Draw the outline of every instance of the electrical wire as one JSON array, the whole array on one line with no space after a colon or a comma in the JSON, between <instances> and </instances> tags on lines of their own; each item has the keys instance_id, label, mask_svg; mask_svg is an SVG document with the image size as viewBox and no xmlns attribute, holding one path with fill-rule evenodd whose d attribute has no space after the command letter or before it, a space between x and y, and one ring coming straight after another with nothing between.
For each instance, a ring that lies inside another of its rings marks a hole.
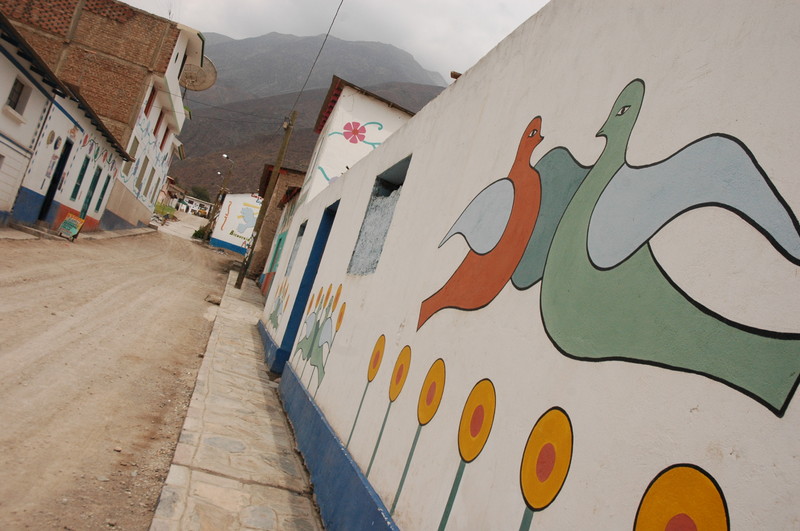
<instances>
[{"instance_id":1,"label":"electrical wire","mask_svg":"<svg viewBox=\"0 0 800 531\"><path fill-rule=\"evenodd\" d=\"M341 0L333 17L322 44L314 60L304 83L289 113L289 117L295 109L304 91L316 64L326 43L336 19L343 4L344 0Z\"/></svg>"}]
</instances>

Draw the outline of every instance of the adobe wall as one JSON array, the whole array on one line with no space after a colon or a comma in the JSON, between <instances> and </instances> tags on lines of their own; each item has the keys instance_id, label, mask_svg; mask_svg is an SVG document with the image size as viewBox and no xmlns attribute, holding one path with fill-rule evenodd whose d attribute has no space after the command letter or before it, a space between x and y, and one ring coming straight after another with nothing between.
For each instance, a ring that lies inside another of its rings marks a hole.
<instances>
[{"instance_id":1,"label":"adobe wall","mask_svg":"<svg viewBox=\"0 0 800 531\"><path fill-rule=\"evenodd\" d=\"M555 0L526 22L378 148L296 212L260 326L269 357L285 349L289 358L280 384L328 526L354 529L368 524L409 529L792 529L798 520L800 410L795 396L800 370L799 182L793 145L800 102L800 37L795 30L800 4L777 1L621 1L600 5L590 0ZM364 275L347 274L376 177L412 156L375 272ZM338 209L323 253L313 249L320 228L338 200ZM287 350L285 339L295 325L297 334ZM303 239L291 253L303 223ZM321 253L318 270L308 264Z\"/></svg>"}]
</instances>

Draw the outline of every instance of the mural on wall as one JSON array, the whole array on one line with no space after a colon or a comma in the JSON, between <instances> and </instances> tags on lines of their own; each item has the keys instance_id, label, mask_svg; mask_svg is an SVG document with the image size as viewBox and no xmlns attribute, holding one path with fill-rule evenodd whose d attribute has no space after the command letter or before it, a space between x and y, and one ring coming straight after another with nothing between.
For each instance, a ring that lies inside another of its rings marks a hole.
<instances>
[{"instance_id":1,"label":"mural on wall","mask_svg":"<svg viewBox=\"0 0 800 531\"><path fill-rule=\"evenodd\" d=\"M309 389L315 371L317 376L315 395L325 377L325 368L331 353L335 338L342 324L346 309L346 302L339 305L342 289L341 283L333 297L331 284L324 293L322 286L316 296L312 296L307 309L307 314L305 322L305 335L299 340L294 354L295 358L301 358L306 361L300 374L301 382L307 366L312 365L312 372L308 384ZM324 345L328 345L327 356L323 357ZM338 313L333 318L338 307Z\"/></svg>"},{"instance_id":2,"label":"mural on wall","mask_svg":"<svg viewBox=\"0 0 800 531\"><path fill-rule=\"evenodd\" d=\"M371 471L384 431L392 405L398 397L403 388L408 375L411 359L411 349L407 344L399 353L392 373L388 393L389 402L370 461L365 476L368 477Z\"/></svg>"},{"instance_id":3,"label":"mural on wall","mask_svg":"<svg viewBox=\"0 0 800 531\"><path fill-rule=\"evenodd\" d=\"M644 98L644 82L637 79L628 84L617 98L609 116L597 135L606 139L605 148L591 169L578 164L565 148L556 148L543 157L533 170L542 175L542 209L537 202L520 210L536 224L517 263L517 250L499 253L504 236L511 226L517 207L497 197L473 201L445 238L461 232L473 249L445 286L457 282L449 301L434 303L439 292L421 303L419 328L440 308L477 309L489 303L504 285L509 268L513 285L522 290L541 281L541 314L548 337L564 355L586 361L623 360L704 375L744 393L782 417L800 379L800 334L758 329L723 317L690 297L669 276L653 254L648 240L673 218L692 209L713 205L731 210L760 231L777 250L792 263L800 264L800 225L751 152L740 140L724 134L713 134L693 142L665 160L637 168L626 164L627 145ZM499 275L495 288L476 302L465 303L484 279L456 282L466 262L480 258L486 261L485 269ZM501 215L494 229L475 227L492 210L509 213ZM550 183L560 183L550 196Z\"/></svg>"},{"instance_id":4,"label":"mural on wall","mask_svg":"<svg viewBox=\"0 0 800 531\"><path fill-rule=\"evenodd\" d=\"M445 529L467 464L473 461L480 455L490 435L493 424L496 407L496 393L493 383L488 379L484 379L477 382L469 394L464 407L459 424L457 438L459 452L461 459L438 529L440 531Z\"/></svg>"},{"instance_id":5,"label":"mural on wall","mask_svg":"<svg viewBox=\"0 0 800 531\"><path fill-rule=\"evenodd\" d=\"M421 304L417 329L421 328L432 315L445 308L476 310L488 305L499 293L510 279L519 290L541 280L547 250L559 220L572 196L588 172L588 168L580 166L566 148L558 147L545 154L534 167L530 163L533 152L542 140L542 118L537 116L529 123L522 137L508 177L492 183L474 198L442 240L440 247L456 234L462 235L471 249L446 284Z\"/></svg>"},{"instance_id":6,"label":"mural on wall","mask_svg":"<svg viewBox=\"0 0 800 531\"><path fill-rule=\"evenodd\" d=\"M373 121L362 124L357 121L352 121L345 124L342 131L335 131L328 134L328 137L340 135L347 141L352 144L358 144L360 143L368 145L373 149L377 148L383 142L367 141L367 126L375 126L379 132L384 128L383 124L379 122ZM320 172L325 180L329 182L332 178L328 174L324 167L320 165L316 167ZM303 201L301 197L301 202Z\"/></svg>"},{"instance_id":7,"label":"mural on wall","mask_svg":"<svg viewBox=\"0 0 800 531\"><path fill-rule=\"evenodd\" d=\"M696 466L688 464L678 464L669 467L659 473L647 488L638 507L634 523L634 531L644 531L654 529L661 529L669 531L694 530L704 529L725 531L730 529L730 520L726 501L719 485L707 472Z\"/></svg>"},{"instance_id":8,"label":"mural on wall","mask_svg":"<svg viewBox=\"0 0 800 531\"><path fill-rule=\"evenodd\" d=\"M692 299L673 282L652 253L648 239L667 222L690 209L710 205L728 208L761 231L777 249L796 264L800 255L798 222L747 148L739 140L723 135L712 135L696 141L665 160L639 169L626 164L627 145L644 98L644 83L637 78L620 93L607 120L597 135L607 138L605 148L566 209L553 238L543 276L541 300L542 317L549 337L565 355L580 359L633 361L701 374L724 383L755 399L782 416L800 377L800 336L756 329L728 320ZM641 216L634 225L631 216Z\"/></svg>"},{"instance_id":9,"label":"mural on wall","mask_svg":"<svg viewBox=\"0 0 800 531\"><path fill-rule=\"evenodd\" d=\"M281 318L288 306L288 303L290 299L290 295L288 292L288 279L285 277L275 295L275 299L273 305L273 309L268 318L268 323L271 325L273 333L277 333Z\"/></svg>"},{"instance_id":10,"label":"mural on wall","mask_svg":"<svg viewBox=\"0 0 800 531\"><path fill-rule=\"evenodd\" d=\"M444 360L440 357L431 366L423 382L420 392L417 411L418 427L404 467L402 475L390 509L390 514L394 513L407 476L416 447L423 427L431 421L437 412L443 396L446 379L446 369Z\"/></svg>"},{"instance_id":11,"label":"mural on wall","mask_svg":"<svg viewBox=\"0 0 800 531\"><path fill-rule=\"evenodd\" d=\"M385 335L380 335L376 341L371 354L367 371L367 383L364 390L345 446L345 448L348 448L354 432L360 413L365 398L370 384L375 378L380 368L384 353L386 340Z\"/></svg>"},{"instance_id":12,"label":"mural on wall","mask_svg":"<svg viewBox=\"0 0 800 531\"><path fill-rule=\"evenodd\" d=\"M555 500L564 484L571 465L573 445L573 432L571 422L566 412L557 406L546 411L536 422L530 434L524 449L520 469L520 486L526 507L520 527L520 531L530 529L534 512L543 510Z\"/></svg>"}]
</instances>

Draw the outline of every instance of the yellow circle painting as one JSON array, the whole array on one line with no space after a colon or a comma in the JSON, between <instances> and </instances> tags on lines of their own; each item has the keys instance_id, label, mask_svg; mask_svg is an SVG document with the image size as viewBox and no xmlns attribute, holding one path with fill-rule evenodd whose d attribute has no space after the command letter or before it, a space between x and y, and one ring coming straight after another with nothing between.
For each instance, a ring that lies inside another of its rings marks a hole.
<instances>
[{"instance_id":1,"label":"yellow circle painting","mask_svg":"<svg viewBox=\"0 0 800 531\"><path fill-rule=\"evenodd\" d=\"M528 506L534 510L543 510L556 498L566 479L571 463L573 444L573 433L570 419L564 410L555 406L543 414L536 422L530 434L524 450L520 470L520 483L523 496Z\"/></svg>"},{"instance_id":2,"label":"yellow circle painting","mask_svg":"<svg viewBox=\"0 0 800 531\"><path fill-rule=\"evenodd\" d=\"M332 307L332 310L336 310L341 295L342 289L342 284L340 284L337 289L334 299Z\"/></svg>"},{"instance_id":3,"label":"yellow circle painting","mask_svg":"<svg viewBox=\"0 0 800 531\"><path fill-rule=\"evenodd\" d=\"M445 384L445 362L440 358L433 363L428 372L421 388L418 404L418 420L420 425L425 425L432 420L438 409L442 398Z\"/></svg>"},{"instance_id":4,"label":"yellow circle painting","mask_svg":"<svg viewBox=\"0 0 800 531\"><path fill-rule=\"evenodd\" d=\"M368 368L368 382L373 381L376 376L381 364L384 352L386 339L384 335L381 335L377 340L373 349Z\"/></svg>"},{"instance_id":5,"label":"yellow circle painting","mask_svg":"<svg viewBox=\"0 0 800 531\"><path fill-rule=\"evenodd\" d=\"M399 395L403 387L407 377L410 365L411 357L411 349L409 346L405 346L398 356L392 375L389 388L389 396L390 402L394 402Z\"/></svg>"},{"instance_id":6,"label":"yellow circle painting","mask_svg":"<svg viewBox=\"0 0 800 531\"><path fill-rule=\"evenodd\" d=\"M474 460L481 452L489 436L493 424L496 402L495 387L489 379L483 379L474 386L468 397L463 410L459 426L458 439L459 452L463 460L468 463Z\"/></svg>"},{"instance_id":7,"label":"yellow circle painting","mask_svg":"<svg viewBox=\"0 0 800 531\"><path fill-rule=\"evenodd\" d=\"M665 531L728 531L730 525L726 502L720 488L713 478L700 468L689 464L678 464L664 470L652 481L641 500L634 524L634 531L648 531L652 530Z\"/></svg>"},{"instance_id":8,"label":"yellow circle painting","mask_svg":"<svg viewBox=\"0 0 800 531\"><path fill-rule=\"evenodd\" d=\"M345 314L346 304L347 303L342 303L342 305L339 312L336 324L335 329L338 332L340 328Z\"/></svg>"}]
</instances>

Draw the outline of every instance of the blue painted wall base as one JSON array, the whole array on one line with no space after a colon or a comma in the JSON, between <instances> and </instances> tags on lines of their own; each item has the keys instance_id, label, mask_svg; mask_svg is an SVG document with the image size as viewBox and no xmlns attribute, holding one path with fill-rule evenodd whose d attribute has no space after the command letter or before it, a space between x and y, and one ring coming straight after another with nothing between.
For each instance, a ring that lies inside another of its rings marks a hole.
<instances>
[{"instance_id":1,"label":"blue painted wall base","mask_svg":"<svg viewBox=\"0 0 800 531\"><path fill-rule=\"evenodd\" d=\"M209 245L220 248L228 249L243 255L247 254L246 253L246 249L240 245L236 245L213 237L209 241Z\"/></svg>"},{"instance_id":2,"label":"blue painted wall base","mask_svg":"<svg viewBox=\"0 0 800 531\"><path fill-rule=\"evenodd\" d=\"M398 529L382 501L338 438L320 410L297 377L290 364L284 368L279 389L287 414L293 426L298 446L310 472L316 499L325 528L330 531L377 530L394 530Z\"/></svg>"},{"instance_id":3,"label":"blue painted wall base","mask_svg":"<svg viewBox=\"0 0 800 531\"><path fill-rule=\"evenodd\" d=\"M273 372L279 374L283 372L286 362L289 358L290 352L279 348L279 346L274 340L266 329L263 321L259 320L257 326L259 332L261 337L265 353L265 361L268 369Z\"/></svg>"}]
</instances>

